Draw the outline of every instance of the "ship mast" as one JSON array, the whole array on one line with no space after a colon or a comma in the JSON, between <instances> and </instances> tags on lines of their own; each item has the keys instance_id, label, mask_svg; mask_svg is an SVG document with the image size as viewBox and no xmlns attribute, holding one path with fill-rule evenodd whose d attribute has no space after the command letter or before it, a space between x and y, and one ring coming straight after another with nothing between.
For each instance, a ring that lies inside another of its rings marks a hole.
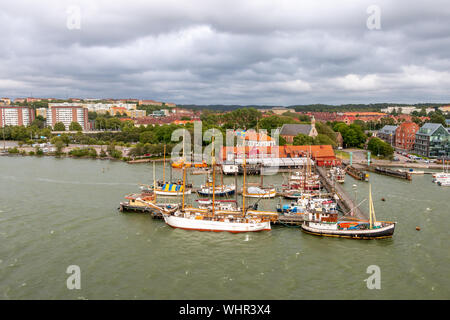
<instances>
[{"instance_id":1,"label":"ship mast","mask_svg":"<svg viewBox=\"0 0 450 320\"><path fill-rule=\"evenodd\" d=\"M182 205L182 210L184 213L185 201L185 186L186 172L186 168L184 164L183 166L183 188L182 186L183 190Z\"/></svg>"},{"instance_id":2,"label":"ship mast","mask_svg":"<svg viewBox=\"0 0 450 320\"><path fill-rule=\"evenodd\" d=\"M155 168L155 161L153 161L153 172L154 188L154 198L156 201L156 183Z\"/></svg>"},{"instance_id":3,"label":"ship mast","mask_svg":"<svg viewBox=\"0 0 450 320\"><path fill-rule=\"evenodd\" d=\"M164 151L163 160L164 158L163 163L163 185L166 182L165 177L165 167L166 151L166 144L164 144Z\"/></svg>"},{"instance_id":4,"label":"ship mast","mask_svg":"<svg viewBox=\"0 0 450 320\"><path fill-rule=\"evenodd\" d=\"M369 184L369 219L370 229L374 228L373 227L374 222L376 222L375 212L373 204L371 188L371 184Z\"/></svg>"},{"instance_id":5,"label":"ship mast","mask_svg":"<svg viewBox=\"0 0 450 320\"><path fill-rule=\"evenodd\" d=\"M213 177L212 194L213 192L212 199L212 211L213 217L215 214L215 162L214 143L214 134L213 132L212 141L212 163ZM213 130L214 132L214 129Z\"/></svg>"},{"instance_id":6,"label":"ship mast","mask_svg":"<svg viewBox=\"0 0 450 320\"><path fill-rule=\"evenodd\" d=\"M243 179L243 204L242 208L243 212L243 216L245 217L245 199L246 189L245 191L246 186L245 182L246 176L246 159L245 148L245 144L243 150L244 148L243 168L244 172Z\"/></svg>"}]
</instances>

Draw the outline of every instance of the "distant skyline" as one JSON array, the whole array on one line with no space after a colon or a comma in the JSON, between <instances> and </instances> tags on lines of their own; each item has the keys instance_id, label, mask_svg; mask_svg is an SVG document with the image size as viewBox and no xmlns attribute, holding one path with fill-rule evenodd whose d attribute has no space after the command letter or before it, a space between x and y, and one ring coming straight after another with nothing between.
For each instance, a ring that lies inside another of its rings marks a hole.
<instances>
[{"instance_id":1,"label":"distant skyline","mask_svg":"<svg viewBox=\"0 0 450 320\"><path fill-rule=\"evenodd\" d=\"M446 0L435 0L416 3L404 0L392 1L332 1L262 1L134 1L78 0L49 1L4 0L1 5L0 97L109 98L126 98L149 99L180 104L215 105L262 105L281 106L317 104L424 103L450 103L450 7ZM370 9L373 4L379 9L379 29L367 27L377 13Z\"/></svg>"}]
</instances>

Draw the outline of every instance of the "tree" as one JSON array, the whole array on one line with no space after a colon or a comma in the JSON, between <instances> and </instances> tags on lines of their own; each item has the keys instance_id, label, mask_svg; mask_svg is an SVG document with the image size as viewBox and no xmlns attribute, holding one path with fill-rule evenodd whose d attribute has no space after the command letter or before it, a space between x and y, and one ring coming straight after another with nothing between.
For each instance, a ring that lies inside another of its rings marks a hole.
<instances>
[{"instance_id":1,"label":"tree","mask_svg":"<svg viewBox=\"0 0 450 320\"><path fill-rule=\"evenodd\" d=\"M368 144L368 148L372 153L377 155L381 155L385 157L390 157L393 155L394 151L393 147L389 144L378 138L375 137L370 139Z\"/></svg>"},{"instance_id":2,"label":"tree","mask_svg":"<svg viewBox=\"0 0 450 320\"><path fill-rule=\"evenodd\" d=\"M69 125L69 130L72 131L82 131L83 129L79 123L77 122L71 122L70 127Z\"/></svg>"},{"instance_id":3,"label":"tree","mask_svg":"<svg viewBox=\"0 0 450 320\"><path fill-rule=\"evenodd\" d=\"M316 122L315 125L318 134L323 134L327 136L334 142L336 142L336 135L332 128L329 126L321 122Z\"/></svg>"},{"instance_id":4,"label":"tree","mask_svg":"<svg viewBox=\"0 0 450 320\"><path fill-rule=\"evenodd\" d=\"M331 145L332 147L336 147L337 145L337 143L331 139L328 135L322 134L318 134L318 136L314 138L314 143L312 144L319 145Z\"/></svg>"},{"instance_id":5,"label":"tree","mask_svg":"<svg viewBox=\"0 0 450 320\"><path fill-rule=\"evenodd\" d=\"M341 133L345 146L350 147L355 147L362 148L367 138L362 129L359 125L355 124L352 124L348 126L344 123L336 123L333 129Z\"/></svg>"},{"instance_id":6,"label":"tree","mask_svg":"<svg viewBox=\"0 0 450 320\"><path fill-rule=\"evenodd\" d=\"M443 125L445 128L446 124L445 122L445 118L442 114L434 113L430 116L430 120L427 122L434 123L439 123Z\"/></svg>"},{"instance_id":7,"label":"tree","mask_svg":"<svg viewBox=\"0 0 450 320\"><path fill-rule=\"evenodd\" d=\"M294 137L293 141L293 145L310 145L314 144L314 138L311 137L307 135L303 134L298 134L298 135Z\"/></svg>"},{"instance_id":8,"label":"tree","mask_svg":"<svg viewBox=\"0 0 450 320\"><path fill-rule=\"evenodd\" d=\"M55 123L54 127L54 131L65 131L65 127L64 123L60 122L56 122L58 123Z\"/></svg>"}]
</instances>

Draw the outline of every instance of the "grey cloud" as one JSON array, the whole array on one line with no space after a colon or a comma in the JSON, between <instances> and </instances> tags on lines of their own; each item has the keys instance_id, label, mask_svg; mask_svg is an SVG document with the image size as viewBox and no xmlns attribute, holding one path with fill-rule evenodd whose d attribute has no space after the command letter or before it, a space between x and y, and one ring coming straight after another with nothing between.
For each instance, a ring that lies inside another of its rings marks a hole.
<instances>
[{"instance_id":1,"label":"grey cloud","mask_svg":"<svg viewBox=\"0 0 450 320\"><path fill-rule=\"evenodd\" d=\"M194 1L49 1L19 1L5 0L0 6L0 39L2 46L0 53L0 95L13 97L29 95L59 97L73 96L88 97L129 97L158 99L180 103L212 104L216 103L245 104L364 103L390 101L399 102L433 101L442 102L450 101L449 83L450 57L450 9L446 2L437 0L419 3L408 1L376 1L381 9L381 30L368 30L366 26L367 8L372 1ZM67 8L73 4L81 9L81 30L70 30L66 28Z\"/></svg>"}]
</instances>

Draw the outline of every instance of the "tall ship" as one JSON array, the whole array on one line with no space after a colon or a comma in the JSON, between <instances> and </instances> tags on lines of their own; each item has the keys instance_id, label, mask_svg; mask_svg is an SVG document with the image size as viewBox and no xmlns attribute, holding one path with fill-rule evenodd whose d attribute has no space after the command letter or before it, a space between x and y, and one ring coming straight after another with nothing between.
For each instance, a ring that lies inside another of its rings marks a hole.
<instances>
[{"instance_id":1,"label":"tall ship","mask_svg":"<svg viewBox=\"0 0 450 320\"><path fill-rule=\"evenodd\" d=\"M304 232L314 235L321 236L338 237L356 239L380 239L392 237L394 233L396 222L376 221L375 212L372 199L371 187L369 184L369 221L356 220L342 221L338 221L338 212L310 212L308 221L303 223L301 227Z\"/></svg>"}]
</instances>

